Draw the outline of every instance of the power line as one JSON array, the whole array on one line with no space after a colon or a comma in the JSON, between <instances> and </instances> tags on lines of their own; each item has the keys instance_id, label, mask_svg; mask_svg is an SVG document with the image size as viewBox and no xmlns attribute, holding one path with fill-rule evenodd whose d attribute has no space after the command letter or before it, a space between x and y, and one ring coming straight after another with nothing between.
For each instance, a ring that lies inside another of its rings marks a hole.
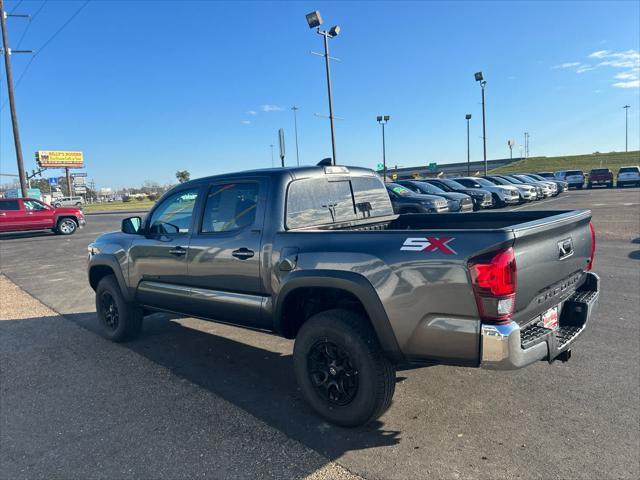
<instances>
[{"instance_id":1,"label":"power line","mask_svg":"<svg viewBox=\"0 0 640 480\"><path fill-rule=\"evenodd\" d=\"M29 20L29 22L26 27L16 45L16 49L19 49L20 46L33 21L34 21L46 4L48 0L44 0L43 2L38 9L34 14Z\"/></svg>"},{"instance_id":2,"label":"power line","mask_svg":"<svg viewBox=\"0 0 640 480\"><path fill-rule=\"evenodd\" d=\"M14 90L16 89L34 61L38 56L75 18L89 3L92 0L86 0L72 15L53 35L49 37L39 49L35 50L35 52L21 73L21 74L14 86ZM0 107L0 111L3 110L7 102L5 101L3 105Z\"/></svg>"},{"instance_id":3,"label":"power line","mask_svg":"<svg viewBox=\"0 0 640 480\"><path fill-rule=\"evenodd\" d=\"M9 13L9 14L13 14L16 10L23 2L25 0L20 0L11 10Z\"/></svg>"}]
</instances>

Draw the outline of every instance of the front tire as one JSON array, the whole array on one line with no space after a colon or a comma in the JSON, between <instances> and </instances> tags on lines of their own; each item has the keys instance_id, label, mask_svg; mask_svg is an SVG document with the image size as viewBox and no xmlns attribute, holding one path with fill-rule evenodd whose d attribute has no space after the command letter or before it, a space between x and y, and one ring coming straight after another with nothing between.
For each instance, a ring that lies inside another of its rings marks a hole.
<instances>
[{"instance_id":1,"label":"front tire","mask_svg":"<svg viewBox=\"0 0 640 480\"><path fill-rule=\"evenodd\" d=\"M127 302L126 302L114 275L108 275L101 279L96 290L96 310L101 331L105 337L114 342L122 342L134 339L139 336L142 325L143 315L141 309Z\"/></svg>"},{"instance_id":2,"label":"front tire","mask_svg":"<svg viewBox=\"0 0 640 480\"><path fill-rule=\"evenodd\" d=\"M56 228L56 232L61 235L72 235L77 230L78 224L74 219L70 218L63 218L58 221Z\"/></svg>"},{"instance_id":3,"label":"front tire","mask_svg":"<svg viewBox=\"0 0 640 480\"><path fill-rule=\"evenodd\" d=\"M390 406L395 389L395 370L393 365L383 354L374 331L365 318L351 311L336 309L316 314L304 323L296 338L294 349L294 368L298 384L305 399L315 412L330 423L346 427L360 426L381 416Z\"/></svg>"}]
</instances>

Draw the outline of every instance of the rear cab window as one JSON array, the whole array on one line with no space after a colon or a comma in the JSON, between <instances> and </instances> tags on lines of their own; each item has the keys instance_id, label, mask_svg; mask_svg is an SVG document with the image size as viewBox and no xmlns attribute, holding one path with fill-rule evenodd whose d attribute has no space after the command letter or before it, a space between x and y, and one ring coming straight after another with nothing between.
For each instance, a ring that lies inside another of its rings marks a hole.
<instances>
[{"instance_id":1,"label":"rear cab window","mask_svg":"<svg viewBox=\"0 0 640 480\"><path fill-rule=\"evenodd\" d=\"M382 181L378 177L370 176L338 177L322 176L291 181L288 187L285 219L286 229L293 229L353 221L364 218L379 217L393 214L391 204Z\"/></svg>"},{"instance_id":2,"label":"rear cab window","mask_svg":"<svg viewBox=\"0 0 640 480\"><path fill-rule=\"evenodd\" d=\"M570 171L568 171L564 174L567 176L570 176L583 175L583 172L578 170L574 170Z\"/></svg>"},{"instance_id":3,"label":"rear cab window","mask_svg":"<svg viewBox=\"0 0 640 480\"><path fill-rule=\"evenodd\" d=\"M640 167L621 167L618 173L640 173Z\"/></svg>"},{"instance_id":4,"label":"rear cab window","mask_svg":"<svg viewBox=\"0 0 640 480\"><path fill-rule=\"evenodd\" d=\"M607 168L599 168L595 169L592 169L590 173L593 174L597 175L600 174L606 174L610 173L609 169Z\"/></svg>"}]
</instances>

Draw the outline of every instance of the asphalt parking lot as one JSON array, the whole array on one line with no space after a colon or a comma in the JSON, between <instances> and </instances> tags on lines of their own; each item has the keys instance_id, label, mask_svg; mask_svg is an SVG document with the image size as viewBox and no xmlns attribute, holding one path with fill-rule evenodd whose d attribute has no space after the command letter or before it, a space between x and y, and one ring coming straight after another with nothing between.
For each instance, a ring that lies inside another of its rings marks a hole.
<instances>
[{"instance_id":1,"label":"asphalt parking lot","mask_svg":"<svg viewBox=\"0 0 640 480\"><path fill-rule=\"evenodd\" d=\"M194 319L155 315L147 319L140 340L117 346L97 336L93 292L86 282L86 245L102 232L117 229L122 215L89 215L86 228L69 238L42 233L0 235L1 273L62 316L0 321L1 396L0 403L0 474L4 478L121 478L126 477L301 478L319 471L332 461L363 478L640 478L640 219L640 189L628 189L571 191L556 198L517 208L536 209L592 208L597 237L595 271L603 278L599 308L568 363L538 364L516 372L496 372L440 366L400 372L393 406L378 422L352 431L322 423L303 402L294 382L291 357L293 342L272 336ZM3 292L2 303L12 299Z\"/></svg>"}]
</instances>

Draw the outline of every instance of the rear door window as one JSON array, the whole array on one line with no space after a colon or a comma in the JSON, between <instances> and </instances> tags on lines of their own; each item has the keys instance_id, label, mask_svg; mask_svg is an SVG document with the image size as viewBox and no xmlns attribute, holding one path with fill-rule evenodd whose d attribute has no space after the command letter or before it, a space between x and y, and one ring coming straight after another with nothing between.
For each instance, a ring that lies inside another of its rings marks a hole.
<instances>
[{"instance_id":1,"label":"rear door window","mask_svg":"<svg viewBox=\"0 0 640 480\"><path fill-rule=\"evenodd\" d=\"M7 211L15 211L20 210L20 208L18 200L0 200L0 210Z\"/></svg>"},{"instance_id":2,"label":"rear door window","mask_svg":"<svg viewBox=\"0 0 640 480\"><path fill-rule=\"evenodd\" d=\"M220 184L210 187L205 206L201 231L203 233L227 232L241 229L254 224L258 202L259 185L255 182L235 182L233 183Z\"/></svg>"}]
</instances>

